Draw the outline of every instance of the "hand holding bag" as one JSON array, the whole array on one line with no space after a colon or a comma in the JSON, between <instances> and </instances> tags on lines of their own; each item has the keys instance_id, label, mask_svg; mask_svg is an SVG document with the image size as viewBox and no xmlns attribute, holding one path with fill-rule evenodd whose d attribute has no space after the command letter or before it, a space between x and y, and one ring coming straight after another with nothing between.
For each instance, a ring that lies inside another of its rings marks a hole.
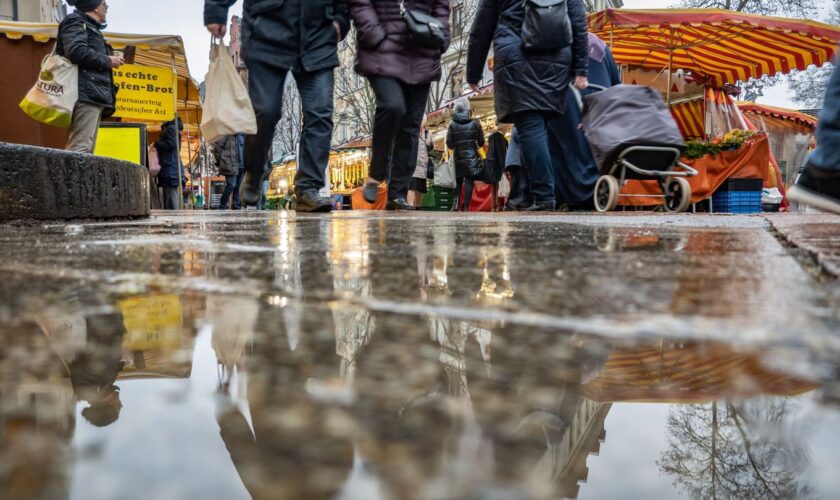
<instances>
[{"instance_id":1,"label":"hand holding bag","mask_svg":"<svg viewBox=\"0 0 840 500\"><path fill-rule=\"evenodd\" d=\"M206 77L206 98L204 103L201 130L206 142L211 143L224 136L233 135L240 133L250 135L257 134L257 124L254 110L244 83L235 68L231 57L224 43L220 41L215 55L211 61L208 73Z\"/></svg>"},{"instance_id":2,"label":"hand holding bag","mask_svg":"<svg viewBox=\"0 0 840 500\"><path fill-rule=\"evenodd\" d=\"M65 58L56 54L54 49L52 53L44 58L38 80L20 103L19 106L25 114L37 121L53 126L67 128L71 127L73 111L78 98L78 67Z\"/></svg>"},{"instance_id":3,"label":"hand holding bag","mask_svg":"<svg viewBox=\"0 0 840 500\"><path fill-rule=\"evenodd\" d=\"M442 51L446 44L446 40L443 24L437 19L432 16L416 10L406 8L405 4L405 0L400 0L400 12L407 25L411 41L419 47L433 49Z\"/></svg>"}]
</instances>

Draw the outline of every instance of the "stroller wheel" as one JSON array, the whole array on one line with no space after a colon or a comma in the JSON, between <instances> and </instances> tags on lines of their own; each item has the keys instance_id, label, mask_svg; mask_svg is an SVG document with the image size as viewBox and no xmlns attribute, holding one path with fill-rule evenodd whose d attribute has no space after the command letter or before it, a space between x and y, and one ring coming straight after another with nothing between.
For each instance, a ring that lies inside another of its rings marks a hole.
<instances>
[{"instance_id":1,"label":"stroller wheel","mask_svg":"<svg viewBox=\"0 0 840 500\"><path fill-rule=\"evenodd\" d=\"M665 208L667 212L677 213L686 211L691 203L691 187L687 180L681 177L669 179L665 187Z\"/></svg>"},{"instance_id":2,"label":"stroller wheel","mask_svg":"<svg viewBox=\"0 0 840 500\"><path fill-rule=\"evenodd\" d=\"M596 184L594 200L597 211L602 213L614 210L617 205L620 187L617 179L610 175L605 175L600 177Z\"/></svg>"}]
</instances>

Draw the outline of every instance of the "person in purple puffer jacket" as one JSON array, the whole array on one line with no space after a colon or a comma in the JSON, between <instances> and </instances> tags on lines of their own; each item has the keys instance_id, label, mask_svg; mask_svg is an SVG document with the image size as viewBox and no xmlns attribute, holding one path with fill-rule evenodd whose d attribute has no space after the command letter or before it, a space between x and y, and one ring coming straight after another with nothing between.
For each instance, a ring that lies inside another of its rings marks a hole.
<instances>
[{"instance_id":1,"label":"person in purple puffer jacket","mask_svg":"<svg viewBox=\"0 0 840 500\"><path fill-rule=\"evenodd\" d=\"M375 202L380 182L388 182L388 210L415 210L406 199L416 162L419 139L419 130L427 102L431 83L441 78L441 58L449 44L449 0L405 0L405 8L432 16L442 24L446 42L442 50L424 48L412 43L407 25L401 14L401 0L348 0L349 9L357 31L357 57L354 70L361 75L367 77L376 96L370 171L363 193L367 202Z\"/></svg>"}]
</instances>

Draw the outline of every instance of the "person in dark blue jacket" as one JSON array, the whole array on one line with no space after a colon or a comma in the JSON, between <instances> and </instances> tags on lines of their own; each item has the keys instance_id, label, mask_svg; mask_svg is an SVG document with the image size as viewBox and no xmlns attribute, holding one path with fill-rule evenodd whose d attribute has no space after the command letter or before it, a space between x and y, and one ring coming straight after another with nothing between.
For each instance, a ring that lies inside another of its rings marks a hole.
<instances>
[{"instance_id":1,"label":"person in dark blue jacket","mask_svg":"<svg viewBox=\"0 0 840 500\"><path fill-rule=\"evenodd\" d=\"M524 0L481 0L470 32L467 59L467 80L473 90L478 91L491 43L494 49L494 75L495 109L499 122L514 123L519 133L525 165L528 171L535 200L532 210L554 210L556 201L551 156L548 143L548 122L566 111L566 97L570 82L582 90L588 86L588 54L586 10L582 0L568 0L567 4L572 33L572 45L558 50L542 51L527 50L523 46L522 30L525 11Z\"/></svg>"},{"instance_id":2,"label":"person in dark blue jacket","mask_svg":"<svg viewBox=\"0 0 840 500\"><path fill-rule=\"evenodd\" d=\"M179 117L174 120L165 122L162 126L159 140L155 144L161 169L158 178L158 185L164 189L164 210L176 210L181 208L181 192L179 188L179 179L181 188L185 185L185 174L179 159L179 146L181 138L180 133L183 129L183 125ZM179 177L179 168L181 169Z\"/></svg>"},{"instance_id":3,"label":"person in dark blue jacket","mask_svg":"<svg viewBox=\"0 0 840 500\"><path fill-rule=\"evenodd\" d=\"M556 198L559 205L565 205L571 208L587 209L594 208L592 201L595 185L600 175L583 132L579 127L582 117L580 107L573 92L569 92L567 98L567 109L565 114L553 120L549 127L549 141L552 154ZM607 44L590 32L589 37L588 79L590 84L608 88L621 83L619 70ZM591 88L580 92L584 95L596 91Z\"/></svg>"}]
</instances>

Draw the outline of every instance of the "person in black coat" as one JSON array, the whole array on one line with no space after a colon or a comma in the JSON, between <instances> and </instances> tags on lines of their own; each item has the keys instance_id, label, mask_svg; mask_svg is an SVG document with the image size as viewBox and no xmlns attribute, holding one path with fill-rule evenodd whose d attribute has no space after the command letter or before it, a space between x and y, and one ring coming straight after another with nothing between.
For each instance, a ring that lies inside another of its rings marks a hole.
<instances>
[{"instance_id":1,"label":"person in black coat","mask_svg":"<svg viewBox=\"0 0 840 500\"><path fill-rule=\"evenodd\" d=\"M484 146L485 140L484 133L479 121L471 117L469 101L464 97L456 101L451 121L448 128L446 142L449 149L453 150L453 159L455 163L455 172L457 180L456 191L460 200L462 185L465 189L463 203L456 203L456 207L460 207L463 211L467 211L471 200L475 179L481 175L483 170L482 160L477 149Z\"/></svg>"},{"instance_id":2,"label":"person in black coat","mask_svg":"<svg viewBox=\"0 0 840 500\"><path fill-rule=\"evenodd\" d=\"M66 150L85 153L94 153L100 118L111 116L115 110L115 90L112 70L124 64L123 56L114 56L101 31L105 27L108 5L104 0L68 0L70 4L75 6L76 10L65 18L59 26L56 49L57 54L68 59L79 68L78 83L78 100L74 108Z\"/></svg>"},{"instance_id":3,"label":"person in black coat","mask_svg":"<svg viewBox=\"0 0 840 500\"><path fill-rule=\"evenodd\" d=\"M270 161L269 154L276 125L280 118L286 77L291 71L301 96L303 119L303 128L299 144L298 171L295 179L296 211L329 212L332 208L331 201L320 196L319 192L326 184L325 173L328 165L333 126L334 68L339 65L337 45L347 34L350 27L347 0L261 0L245 2L242 21L241 53L249 73L248 84L250 97L256 114L258 134L245 137L245 173L240 194L243 204L256 207L260 199L262 179ZM204 22L210 32L219 39L225 35L228 10L237 0L205 0Z\"/></svg>"},{"instance_id":4,"label":"person in black coat","mask_svg":"<svg viewBox=\"0 0 840 500\"><path fill-rule=\"evenodd\" d=\"M159 140L154 143L157 151L161 168L157 178L158 184L164 191L164 210L176 210L181 208L181 198L179 186L185 185L185 177L183 168L180 164L179 157L179 146L181 139L180 133L183 129L183 125L179 117L176 124L175 120L165 122L162 126ZM179 168L182 170L179 178Z\"/></svg>"},{"instance_id":5,"label":"person in black coat","mask_svg":"<svg viewBox=\"0 0 840 500\"><path fill-rule=\"evenodd\" d=\"M241 184L244 173L244 162L243 158L244 142L244 134L238 134L236 135L229 135L217 140L213 145L213 152L220 175L225 177L225 187L220 202L219 209L229 209L232 195L233 209L238 210L241 208L239 194L238 190Z\"/></svg>"},{"instance_id":6,"label":"person in black coat","mask_svg":"<svg viewBox=\"0 0 840 500\"><path fill-rule=\"evenodd\" d=\"M572 46L552 51L530 51L523 47L522 28L526 4L521 0L481 0L470 33L467 60L467 81L474 90L478 90L490 46L494 46L494 82L496 114L500 122L514 122L519 133L525 164L528 170L535 201L532 210L553 210L555 206L554 186L548 140L548 121L565 112L568 86L574 76L574 85L582 89L587 87L587 35L586 12L582 0L568 0L567 5L572 28Z\"/></svg>"},{"instance_id":7,"label":"person in black coat","mask_svg":"<svg viewBox=\"0 0 840 500\"><path fill-rule=\"evenodd\" d=\"M573 92L567 94L567 112L550 123L549 130L549 140L553 155L558 161L554 163L555 187L558 204L565 204L572 209L594 209L593 199L594 189L600 174L584 134L580 127L582 116L580 106ZM588 79L590 84L608 88L621 83L620 73L609 48L600 38L590 32L589 36ZM597 91L591 88L580 92L584 95Z\"/></svg>"}]
</instances>

